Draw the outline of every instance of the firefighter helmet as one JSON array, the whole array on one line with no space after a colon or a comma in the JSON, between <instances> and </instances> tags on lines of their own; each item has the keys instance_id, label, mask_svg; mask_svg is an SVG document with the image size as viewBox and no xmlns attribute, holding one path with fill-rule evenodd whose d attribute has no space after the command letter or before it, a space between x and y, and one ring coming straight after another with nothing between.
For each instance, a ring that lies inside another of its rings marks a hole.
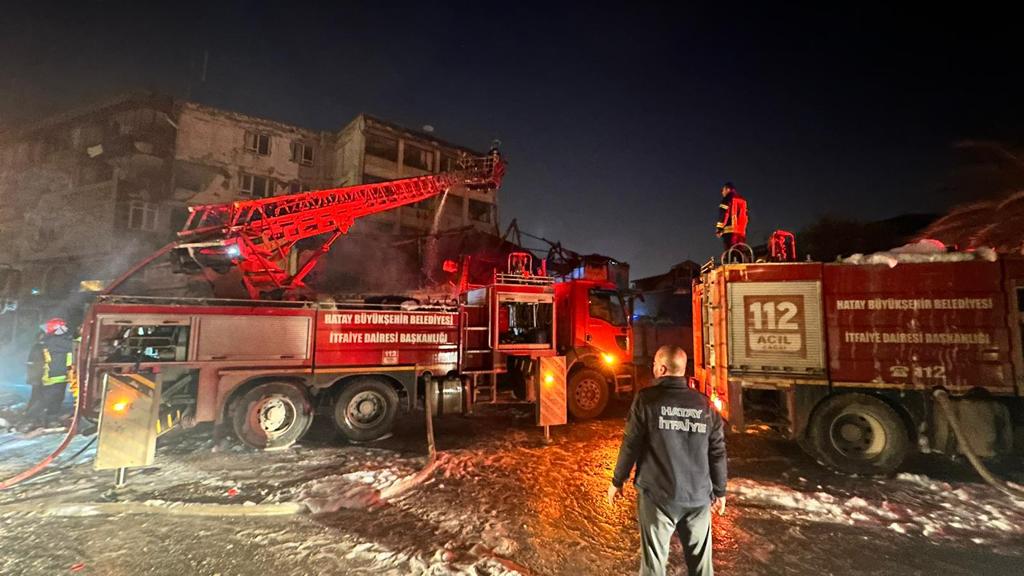
<instances>
[{"instance_id":1,"label":"firefighter helmet","mask_svg":"<svg viewBox=\"0 0 1024 576\"><path fill-rule=\"evenodd\" d=\"M68 333L68 326L65 320L59 317L55 317L48 320L44 325L44 332L48 335L63 335Z\"/></svg>"}]
</instances>

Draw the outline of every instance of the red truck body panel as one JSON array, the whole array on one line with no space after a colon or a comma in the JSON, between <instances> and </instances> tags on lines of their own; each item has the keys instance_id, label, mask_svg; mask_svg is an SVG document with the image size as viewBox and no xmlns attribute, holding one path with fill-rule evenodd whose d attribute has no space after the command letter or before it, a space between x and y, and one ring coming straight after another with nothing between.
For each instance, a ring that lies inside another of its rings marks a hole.
<instances>
[{"instance_id":1,"label":"red truck body panel","mask_svg":"<svg viewBox=\"0 0 1024 576\"><path fill-rule=\"evenodd\" d=\"M393 365L447 366L449 371L455 369L458 361L458 313L451 312L376 311L370 310L325 310L317 313L315 355L317 367L338 366Z\"/></svg>"},{"instance_id":2,"label":"red truck body panel","mask_svg":"<svg viewBox=\"0 0 1024 576\"><path fill-rule=\"evenodd\" d=\"M945 388L957 395L979 387L995 395L1019 394L1024 372L1022 364L1021 309L1024 304L1024 260L1011 257L992 262L980 260L870 265L803 263L730 265L710 270L694 288L695 373L707 392L727 396L728 382L738 381L747 386L758 382L780 384L815 380L835 386L917 389Z\"/></svg>"},{"instance_id":3,"label":"red truck body panel","mask_svg":"<svg viewBox=\"0 0 1024 576\"><path fill-rule=\"evenodd\" d=\"M893 268L883 265L828 265L824 267L823 288L829 367L832 383L871 384L918 388L944 387L957 394L979 386L997 394L1013 394L1015 380L1010 325L1011 311L1003 285L1003 268L999 262L967 261L968 262L900 264Z\"/></svg>"},{"instance_id":4,"label":"red truck body panel","mask_svg":"<svg viewBox=\"0 0 1024 576\"><path fill-rule=\"evenodd\" d=\"M91 310L90 332L84 340L87 370L83 388L87 405L94 403L97 372L134 364L125 358L103 358L103 327L165 325L171 319L188 326L187 349L180 358L170 360L142 358L138 367L161 370L173 367L202 369L197 415L203 420L220 414L211 404L221 402L228 390L219 388L229 373L257 375L262 371L267 373L330 374L336 372L357 372L363 368L414 367L417 373L424 371L441 374L458 369L458 313L453 310L405 311L362 309L282 303L247 305L217 305L183 303L177 305L97 302Z\"/></svg>"}]
</instances>

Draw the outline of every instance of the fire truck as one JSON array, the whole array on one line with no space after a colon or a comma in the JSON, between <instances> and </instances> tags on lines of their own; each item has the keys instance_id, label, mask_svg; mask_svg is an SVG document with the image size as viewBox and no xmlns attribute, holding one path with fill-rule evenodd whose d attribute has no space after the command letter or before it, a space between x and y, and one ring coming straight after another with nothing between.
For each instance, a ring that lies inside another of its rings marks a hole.
<instances>
[{"instance_id":1,"label":"fire truck","mask_svg":"<svg viewBox=\"0 0 1024 576\"><path fill-rule=\"evenodd\" d=\"M883 474L896 470L912 449L955 454L958 446L944 411L937 409L936 390L947 394L974 451L985 457L1010 452L1022 429L1024 382L1022 327L1024 320L1024 259L1010 255L993 262L962 252L916 262L873 264L795 262L706 265L693 288L695 385L709 396L733 428L742 430L749 421L759 420L782 425L805 450L831 468L848 473Z\"/></svg>"},{"instance_id":2,"label":"fire truck","mask_svg":"<svg viewBox=\"0 0 1024 576\"><path fill-rule=\"evenodd\" d=\"M564 424L567 411L580 418L596 416L604 409L610 393L628 391L632 381L627 369L632 344L622 297L603 283L579 278L556 283L527 253L510 254L507 267L484 286L467 286L457 298L428 303L410 300L390 304L361 301L316 301L303 282L320 258L357 218L430 198L459 186L488 191L499 187L505 167L497 154L483 158L465 158L459 171L330 190L191 208L190 218L176 240L125 273L87 310L79 356L80 404L86 413L114 414L131 409L131 399L103 393L108 379L134 386L132 374L156 374L160 385L140 387L159 390L158 427L213 421L221 431L230 427L245 444L262 449L286 448L304 435L316 414L328 416L339 431L351 441L370 441L388 434L398 413L416 408L429 394L439 414L461 413L481 397L497 401L499 378L512 372L523 386L516 396L537 405L537 424ZM214 288L215 298L193 299L116 295L117 288L148 264L169 254L180 271L202 275ZM297 244L319 238L322 243L299 262ZM242 290L242 298L217 297Z\"/></svg>"}]
</instances>

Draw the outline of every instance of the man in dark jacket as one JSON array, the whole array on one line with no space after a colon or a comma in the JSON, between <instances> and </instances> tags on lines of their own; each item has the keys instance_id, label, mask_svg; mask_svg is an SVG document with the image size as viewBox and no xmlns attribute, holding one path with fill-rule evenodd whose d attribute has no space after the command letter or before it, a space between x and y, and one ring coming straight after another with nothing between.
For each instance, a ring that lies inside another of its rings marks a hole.
<instances>
[{"instance_id":1,"label":"man in dark jacket","mask_svg":"<svg viewBox=\"0 0 1024 576\"><path fill-rule=\"evenodd\" d=\"M679 346L663 346L657 351L654 361L655 384L638 392L633 401L608 496L609 505L622 495L625 482L636 464L635 483L638 489L638 514L641 533L641 576L665 574L671 536L676 531L682 543L690 576L712 576L711 508L713 503L719 513L724 513L727 475L726 452L722 420L703 394L688 387L685 375L687 355Z\"/></svg>"}]
</instances>

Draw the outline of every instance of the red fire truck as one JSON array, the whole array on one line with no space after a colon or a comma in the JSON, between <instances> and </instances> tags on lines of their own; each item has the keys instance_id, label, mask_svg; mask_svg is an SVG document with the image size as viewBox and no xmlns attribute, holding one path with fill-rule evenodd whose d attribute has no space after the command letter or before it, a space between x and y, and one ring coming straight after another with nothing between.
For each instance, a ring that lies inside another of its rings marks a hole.
<instances>
[{"instance_id":1,"label":"red fire truck","mask_svg":"<svg viewBox=\"0 0 1024 576\"><path fill-rule=\"evenodd\" d=\"M247 293L250 298L164 299L106 294L87 312L80 354L81 402L88 412L103 411L101 389L106 377L132 372L159 373L160 422L183 416L188 421L230 425L242 441L257 448L280 448L292 444L306 432L315 413L328 414L339 431L353 441L367 441L387 435L398 412L415 407L428 391L436 395L439 412L460 412L481 394L496 400L499 376L512 371L523 385L519 397L539 404L538 424L563 423L567 408L578 417L592 417L604 409L610 389L619 392L632 385L623 367L631 356L631 342L621 297L601 283L572 280L556 284L523 253L509 259L509 267L484 286L470 287L456 300L427 306L411 301L393 305L358 302L318 303L302 297L303 281L319 259L356 218L428 198L458 185L490 190L498 186L504 171L497 156L467 161L462 171L338 189L195 208L179 239L114 281L109 293L149 262L170 253L182 270L200 273L218 290ZM297 242L316 237L324 238L319 250L300 263L291 257ZM559 344L559 321L568 318L571 336L582 343ZM567 399L566 376L573 378Z\"/></svg>"},{"instance_id":2,"label":"red fire truck","mask_svg":"<svg viewBox=\"0 0 1024 576\"><path fill-rule=\"evenodd\" d=\"M765 263L706 266L693 289L695 381L713 400L733 427L742 430L749 419L761 419L783 424L808 452L830 467L850 473L886 474L896 469L914 446L926 451L953 453L957 448L949 423L932 399L935 389L947 391L974 451L989 456L1012 450L1013 437L1021 433L1024 362L1022 355L1022 323L1024 319L1024 259L1011 256L993 262L958 253L945 261L872 265L839 263Z\"/></svg>"}]
</instances>

